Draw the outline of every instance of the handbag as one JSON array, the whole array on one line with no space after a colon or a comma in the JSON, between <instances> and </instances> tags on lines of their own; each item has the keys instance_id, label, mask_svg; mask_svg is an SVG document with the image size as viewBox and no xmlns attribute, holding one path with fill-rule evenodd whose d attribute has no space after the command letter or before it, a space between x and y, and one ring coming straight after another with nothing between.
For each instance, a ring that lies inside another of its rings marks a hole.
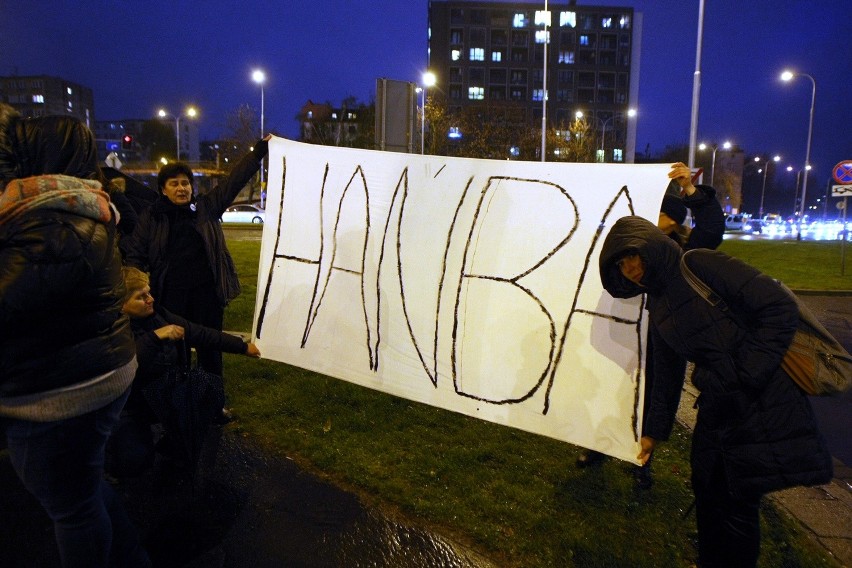
<instances>
[{"instance_id":1,"label":"handbag","mask_svg":"<svg viewBox=\"0 0 852 568\"><path fill-rule=\"evenodd\" d=\"M806 394L814 396L837 396L848 390L852 384L852 356L817 319L808 307L785 285L779 282L780 286L795 300L798 311L798 319L797 328L791 344L781 362L782 369ZM730 311L726 302L690 270L685 259L692 251L688 251L681 256L680 269L687 282L705 301L727 313L736 321L738 321Z\"/></svg>"},{"instance_id":2,"label":"handbag","mask_svg":"<svg viewBox=\"0 0 852 568\"><path fill-rule=\"evenodd\" d=\"M225 401L222 377L198 367L193 367L186 361L184 344L182 340L178 345L178 363L169 367L165 372L143 388L143 394L147 402L164 426L166 430L174 435L183 451L186 461L193 465L197 463L208 427L215 417L221 413Z\"/></svg>"}]
</instances>

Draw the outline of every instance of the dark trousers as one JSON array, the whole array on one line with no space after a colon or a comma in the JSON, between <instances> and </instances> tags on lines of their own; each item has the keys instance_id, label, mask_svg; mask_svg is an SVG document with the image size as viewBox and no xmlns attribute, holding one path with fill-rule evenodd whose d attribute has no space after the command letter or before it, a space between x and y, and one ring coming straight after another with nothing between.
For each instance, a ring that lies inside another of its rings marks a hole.
<instances>
[{"instance_id":1,"label":"dark trousers","mask_svg":"<svg viewBox=\"0 0 852 568\"><path fill-rule=\"evenodd\" d=\"M701 487L695 486L697 524L699 545L699 567L704 568L752 568L756 566L759 554L760 542L759 508L760 496L738 499L731 496L721 461L718 460L708 481Z\"/></svg>"},{"instance_id":2,"label":"dark trousers","mask_svg":"<svg viewBox=\"0 0 852 568\"><path fill-rule=\"evenodd\" d=\"M214 284L188 289L166 289L161 292L162 298L157 298L161 305L169 311L190 321L221 331L223 325L224 307L218 299ZM216 375L222 376L223 368L222 352L197 348L198 366ZM190 360L188 350L186 361Z\"/></svg>"},{"instance_id":3,"label":"dark trousers","mask_svg":"<svg viewBox=\"0 0 852 568\"><path fill-rule=\"evenodd\" d=\"M97 568L110 566L137 567L151 566L147 554L139 543L138 536L117 495L103 479L105 446L129 393L129 389L122 396L104 407L80 416L51 422L37 422L15 419L5 420L5 431L12 466L26 488L41 504L54 524L55 535L63 567Z\"/></svg>"}]
</instances>

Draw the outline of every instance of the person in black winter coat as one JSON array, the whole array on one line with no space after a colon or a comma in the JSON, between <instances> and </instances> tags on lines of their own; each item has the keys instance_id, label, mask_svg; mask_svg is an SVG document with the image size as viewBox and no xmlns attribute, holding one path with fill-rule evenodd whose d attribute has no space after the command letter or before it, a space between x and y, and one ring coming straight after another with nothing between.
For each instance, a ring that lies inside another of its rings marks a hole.
<instances>
[{"instance_id":1,"label":"person in black winter coat","mask_svg":"<svg viewBox=\"0 0 852 568\"><path fill-rule=\"evenodd\" d=\"M240 286L233 261L226 245L220 222L221 215L247 183L258 171L268 150L268 135L237 163L225 181L206 194L195 195L192 169L182 161L164 165L157 176L161 197L141 213L132 236L125 244L125 264L150 272L152 293L163 307L175 314L221 332L225 305L239 294ZM199 366L212 373L222 376L222 359L220 350L200 349L197 354Z\"/></svg>"},{"instance_id":2,"label":"person in black winter coat","mask_svg":"<svg viewBox=\"0 0 852 568\"><path fill-rule=\"evenodd\" d=\"M137 358L139 366L120 426L110 440L110 474L120 476L137 474L153 463L154 451L154 437L150 426L159 421L144 398L143 390L153 381L181 362L183 356L178 351L181 346L210 349L260 358L260 353L255 344L244 342L240 337L222 332L191 322L160 307L155 308L148 275L132 267L123 267L123 273L126 291L122 312L129 316L136 345Z\"/></svg>"},{"instance_id":3,"label":"person in black winter coat","mask_svg":"<svg viewBox=\"0 0 852 568\"><path fill-rule=\"evenodd\" d=\"M725 228L724 223L725 216L717 199L715 189L707 185L694 185L690 168L684 164L680 162L672 164L668 177L672 180L662 201L657 224L658 228L681 247L684 251L699 248L715 249L721 244ZM646 369L644 387L645 391L643 416L647 416L655 382L654 366ZM637 483L640 488L647 489L652 486L651 457L635 473ZM601 461L605 456L601 453L589 450L582 453L576 462L579 467L585 467ZM686 367L686 360L675 353L669 352L673 360L666 368L683 377ZM647 359L652 361L654 349L653 337L649 336L647 343ZM692 213L692 228L684 225L687 215L687 207Z\"/></svg>"},{"instance_id":4,"label":"person in black winter coat","mask_svg":"<svg viewBox=\"0 0 852 568\"><path fill-rule=\"evenodd\" d=\"M794 485L810 485L828 482L832 476L832 459L821 436L807 397L779 366L796 330L798 318L796 302L775 280L739 260L718 251L696 249L688 259L689 268L725 301L737 318L708 303L693 290L680 272L682 249L653 224L640 217L619 218L605 238L598 264L603 286L615 298L628 298L646 293L650 332L655 346L652 364L657 378L641 442L640 461L646 461L658 442L669 439L685 375L669 366L683 357L695 363L693 384L699 390L698 415L692 443L692 485L695 493L699 546L699 564L702 568L756 566L760 546L759 505L762 494Z\"/></svg>"},{"instance_id":5,"label":"person in black winter coat","mask_svg":"<svg viewBox=\"0 0 852 568\"><path fill-rule=\"evenodd\" d=\"M5 437L11 463L18 477L51 518L63 567L151 566L117 494L103 481L104 445L128 397L137 364L128 318L120 312L124 291L114 212L100 182L94 137L82 122L67 116L22 119L10 106L0 104L0 429Z\"/></svg>"}]
</instances>

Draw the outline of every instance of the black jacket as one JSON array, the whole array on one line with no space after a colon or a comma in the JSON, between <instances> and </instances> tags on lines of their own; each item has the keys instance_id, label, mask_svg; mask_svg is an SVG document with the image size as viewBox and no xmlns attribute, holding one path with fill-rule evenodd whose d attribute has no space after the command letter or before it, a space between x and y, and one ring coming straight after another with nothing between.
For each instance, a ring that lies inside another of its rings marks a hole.
<instances>
[{"instance_id":1,"label":"black jacket","mask_svg":"<svg viewBox=\"0 0 852 568\"><path fill-rule=\"evenodd\" d=\"M220 221L220 217L253 175L259 170L261 161L268 151L267 141L259 141L235 166L225 181L208 193L197 196L187 207L194 227L201 237L207 254L207 260L212 273L217 295L223 306L240 293L240 286L233 261L227 248ZM156 298L161 297L169 266L169 249L170 209L176 207L163 196L140 214L132 236L124 243L126 264L150 272L152 295Z\"/></svg>"},{"instance_id":2,"label":"black jacket","mask_svg":"<svg viewBox=\"0 0 852 568\"><path fill-rule=\"evenodd\" d=\"M832 474L831 457L820 435L807 398L779 366L795 332L798 318L795 301L771 278L739 260L717 251L701 250L690 256L690 269L727 302L738 321L706 302L688 285L680 271L681 248L644 218L628 216L617 221L603 243L599 266L603 287L616 298L629 298L646 292L653 344L656 381L644 435L665 440L671 430L684 377L661 367L676 354L695 363L694 385L700 390L698 419L692 447L693 485L704 484L720 459L732 490L739 494L758 494L793 485L810 485L830 481ZM639 254L646 268L640 287L623 277L616 262L627 253Z\"/></svg>"},{"instance_id":3,"label":"black jacket","mask_svg":"<svg viewBox=\"0 0 852 568\"><path fill-rule=\"evenodd\" d=\"M684 197L684 204L690 209L694 226L686 239L677 240L684 250L689 250L699 248L715 249L721 244L725 230L724 220L725 216L717 199L715 189L708 185L696 185L696 191L693 195Z\"/></svg>"},{"instance_id":4,"label":"black jacket","mask_svg":"<svg viewBox=\"0 0 852 568\"><path fill-rule=\"evenodd\" d=\"M79 383L116 369L128 363L134 357L134 345L127 317L121 313L124 289L114 223L107 224L67 212L42 209L0 226L0 396L15 396L42 392Z\"/></svg>"},{"instance_id":5,"label":"black jacket","mask_svg":"<svg viewBox=\"0 0 852 568\"><path fill-rule=\"evenodd\" d=\"M160 376L171 367L180 363L178 348L180 342L158 339L155 330L170 324L179 325L185 329L184 341L187 346L231 353L242 354L246 353L247 345L240 337L226 333L191 322L160 307L156 307L154 314L149 317L131 320L131 326L136 345L137 359L139 365L134 383L134 391L144 388L153 379Z\"/></svg>"}]
</instances>

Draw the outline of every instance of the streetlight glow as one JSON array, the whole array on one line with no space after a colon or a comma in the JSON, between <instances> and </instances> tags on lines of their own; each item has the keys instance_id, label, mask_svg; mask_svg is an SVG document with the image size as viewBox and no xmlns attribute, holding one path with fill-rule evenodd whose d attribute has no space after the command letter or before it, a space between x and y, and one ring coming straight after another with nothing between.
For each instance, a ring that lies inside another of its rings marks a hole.
<instances>
[{"instance_id":1,"label":"streetlight glow","mask_svg":"<svg viewBox=\"0 0 852 568\"><path fill-rule=\"evenodd\" d=\"M766 185L767 178L768 168L770 161L778 162L782 159L780 155L776 155L771 160L767 159L765 165L763 169L763 182L762 187L760 204L759 211L759 219L763 219L764 213L764 200ZM754 159L755 162L760 162L761 158L757 155Z\"/></svg>"},{"instance_id":2,"label":"streetlight glow","mask_svg":"<svg viewBox=\"0 0 852 568\"><path fill-rule=\"evenodd\" d=\"M806 148L805 166L804 164L805 173L802 185L802 195L801 204L799 210L799 222L801 222L806 206L806 199L807 183L808 179L807 170L810 170L810 153L812 137L816 88L816 83L814 78L810 74L793 72L789 70L785 70L781 75L781 79L787 83L796 77L805 77L811 81L812 87L812 92L809 116L809 123ZM801 230L798 231L797 239L801 239Z\"/></svg>"},{"instance_id":3,"label":"streetlight glow","mask_svg":"<svg viewBox=\"0 0 852 568\"><path fill-rule=\"evenodd\" d=\"M427 89L434 86L437 81L436 75L430 71L425 71L421 78L423 87L417 89L421 94L421 155L425 154L425 129L426 101Z\"/></svg>"},{"instance_id":4,"label":"streetlight glow","mask_svg":"<svg viewBox=\"0 0 852 568\"><path fill-rule=\"evenodd\" d=\"M161 118L173 118L175 121L176 145L176 157L177 161L180 161L180 121L181 115L173 115L167 112L164 108L160 108L156 114ZM185 115L189 118L196 118L198 114L197 109L191 106L185 110Z\"/></svg>"},{"instance_id":5,"label":"streetlight glow","mask_svg":"<svg viewBox=\"0 0 852 568\"><path fill-rule=\"evenodd\" d=\"M711 164L711 176L710 185L713 186L714 185L716 153L719 147L717 144L713 144L713 148ZM730 141L725 141L721 147L725 150L731 149L733 145ZM706 143L702 143L698 145L698 149L702 151L707 149L709 147Z\"/></svg>"},{"instance_id":6,"label":"streetlight glow","mask_svg":"<svg viewBox=\"0 0 852 568\"><path fill-rule=\"evenodd\" d=\"M261 103L260 126L260 139L264 138L264 111L265 113L264 104L264 85L266 78L265 72L259 69L255 69L252 73L252 80L260 86L261 92ZM263 161L262 159L260 170L261 200L262 206L264 201L264 172Z\"/></svg>"}]
</instances>

